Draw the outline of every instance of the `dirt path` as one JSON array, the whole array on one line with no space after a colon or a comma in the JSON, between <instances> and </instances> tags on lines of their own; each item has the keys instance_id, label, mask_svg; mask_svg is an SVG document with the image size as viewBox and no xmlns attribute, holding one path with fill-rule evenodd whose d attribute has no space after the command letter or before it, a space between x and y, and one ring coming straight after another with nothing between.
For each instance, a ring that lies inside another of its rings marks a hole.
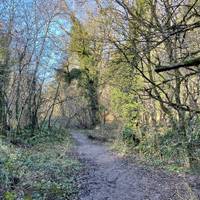
<instances>
[{"instance_id":1,"label":"dirt path","mask_svg":"<svg viewBox=\"0 0 200 200\"><path fill-rule=\"evenodd\" d=\"M194 200L188 192L188 188L183 178L170 175L165 172L158 170L149 169L145 167L138 164L131 164L124 160L119 158L118 156L109 151L107 147L101 144L96 143L88 139L85 135L78 133L78 131L73 131L72 134L74 138L77 142L76 150L81 160L83 160L86 166L86 171L81 175L79 179L79 183L82 187L80 196L80 200L182 200Z\"/></svg>"}]
</instances>

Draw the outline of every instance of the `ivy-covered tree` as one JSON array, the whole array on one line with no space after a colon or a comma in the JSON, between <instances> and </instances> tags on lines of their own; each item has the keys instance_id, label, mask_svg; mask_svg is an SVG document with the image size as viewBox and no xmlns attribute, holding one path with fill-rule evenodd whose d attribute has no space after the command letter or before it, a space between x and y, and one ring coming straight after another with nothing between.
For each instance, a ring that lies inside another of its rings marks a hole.
<instances>
[{"instance_id":1,"label":"ivy-covered tree","mask_svg":"<svg viewBox=\"0 0 200 200\"><path fill-rule=\"evenodd\" d=\"M100 59L99 61L99 56L97 56L97 55L101 49L99 48L102 47L98 44L96 42L92 37L87 31L85 27L78 20L78 19L73 18L73 25L71 29L71 38L70 42L69 51L71 56L76 55L78 56L79 66L79 70L75 69L72 69L70 73L67 75L69 79L77 79L78 81L78 86L82 89L82 93L87 100L90 111L91 118L91 122L93 127L99 123L99 110L98 91L99 75L98 66Z\"/></svg>"}]
</instances>

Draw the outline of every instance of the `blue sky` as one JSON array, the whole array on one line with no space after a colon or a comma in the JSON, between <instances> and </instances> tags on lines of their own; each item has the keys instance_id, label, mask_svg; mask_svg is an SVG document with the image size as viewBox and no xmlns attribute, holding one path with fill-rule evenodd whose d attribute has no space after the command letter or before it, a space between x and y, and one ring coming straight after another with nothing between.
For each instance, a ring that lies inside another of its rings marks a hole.
<instances>
[{"instance_id":1,"label":"blue sky","mask_svg":"<svg viewBox=\"0 0 200 200\"><path fill-rule=\"evenodd\" d=\"M65 51L66 44L68 39L66 33L60 27L60 25L69 32L71 28L70 19L63 18L63 16L59 16L54 19L54 21L51 25L49 36L50 38L46 39L45 49L43 53L43 56L41 60L41 64L39 75L40 73L40 78L44 78L48 81L51 81L54 74L54 68L58 68L62 63L67 55L67 50ZM27 26L25 21L26 13L28 16L28 20L30 20L30 26L34 26L34 13L32 16L32 11L35 9L32 7L34 0L15 0L18 9L16 13L17 17L15 19L17 24L16 30L23 31L23 28ZM76 4L74 0L65 0L70 8L70 9L74 11L79 20L84 21L87 17L86 8L92 11L95 7L95 0L88 0L87 4L81 6ZM8 10L6 11L3 7L7 4L9 4L8 8L12 4L13 0L7 0L5 5L0 2L0 12L3 8L3 14L4 16L0 16L0 21L2 18L5 23L9 18L9 14ZM29 33L25 31L22 35L19 35L19 37L25 40ZM41 42L39 40L36 50L36 57L39 52ZM45 27L42 27L43 30L39 33L41 38L43 37L45 31ZM45 0L44 3L47 2L50 6L51 0ZM32 34L30 31L30 37L35 37L33 36L35 29ZM33 23L31 25L31 18ZM30 52L32 47L30 45ZM41 18L42 15L38 17Z\"/></svg>"},{"instance_id":2,"label":"blue sky","mask_svg":"<svg viewBox=\"0 0 200 200\"><path fill-rule=\"evenodd\" d=\"M52 46L53 45L51 41L50 40L48 45L47 43L47 47L48 55L45 59L44 57L44 61L48 62L48 66L47 67L49 70L45 72L45 76L50 80L46 80L48 81L52 80L53 74L55 72L54 69L60 67L64 60L67 56L67 50L64 52L59 51L59 50ZM67 41L62 40L62 36L63 38L66 34L60 27L61 24L63 28L69 32L70 32L71 26L70 20L64 19L61 16L59 19L59 16L51 26L51 34L53 34L57 39L57 45L59 42L59 47L63 48L63 50L66 46L66 43ZM76 13L76 17L78 17L80 21L82 21L86 20L87 16L86 9L89 9L94 11L95 6L95 2L94 0L90 0L84 5L80 7L80 5L77 5L74 0L66 0L70 9ZM59 39L59 38L61 38L60 42Z\"/></svg>"}]
</instances>

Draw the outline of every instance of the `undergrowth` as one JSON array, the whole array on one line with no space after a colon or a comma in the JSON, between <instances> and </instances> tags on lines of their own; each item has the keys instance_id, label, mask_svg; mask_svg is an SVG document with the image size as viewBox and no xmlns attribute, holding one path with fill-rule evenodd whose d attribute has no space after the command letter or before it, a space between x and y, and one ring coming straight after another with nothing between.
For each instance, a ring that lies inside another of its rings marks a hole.
<instances>
[{"instance_id":1,"label":"undergrowth","mask_svg":"<svg viewBox=\"0 0 200 200\"><path fill-rule=\"evenodd\" d=\"M111 148L116 151L120 154L124 156L131 156L135 155L139 157L141 161L143 161L148 164L153 166L157 166L174 172L186 172L199 173L198 164L196 164L193 168L189 166L187 147L188 144L187 141L181 140L180 135L177 139L177 134L171 131L170 130L163 134L156 134L150 130L149 130L148 134L137 140L136 134L126 129L121 131L121 133L114 141L111 145ZM196 158L196 159L199 164L200 158L200 149L196 148L193 154ZM199 141L200 134L196 132L192 137L195 145L195 142ZM192 134L190 131L190 137Z\"/></svg>"},{"instance_id":2,"label":"undergrowth","mask_svg":"<svg viewBox=\"0 0 200 200\"><path fill-rule=\"evenodd\" d=\"M77 194L74 176L78 172L80 165L78 161L70 157L67 152L69 152L72 145L72 140L66 130L55 128L51 130L45 129L37 131L33 134L30 130L24 130L15 140L10 142L2 137L0 141L0 199L9 200L48 200L75 199L76 193Z\"/></svg>"},{"instance_id":3,"label":"undergrowth","mask_svg":"<svg viewBox=\"0 0 200 200\"><path fill-rule=\"evenodd\" d=\"M135 138L134 131L131 136L130 130L123 132L123 130L114 141L110 145L111 149L117 152L120 156L124 157L124 156L131 160L131 159L147 166L152 167L161 168L168 171L178 173L186 173L195 174L199 175L199 165L197 165L193 168L189 167L188 164L187 143L176 138L176 133L169 131L162 135L155 134L149 131L149 134L142 138L140 138L140 142L139 144L135 142ZM182 180L184 181L179 184L183 187L177 185L176 192L177 199L184 200L198 200L199 198L195 191L191 187L187 182L187 180ZM192 133L190 131L190 136L194 134L192 138L194 142L198 142L200 136L198 132ZM196 149L193 153L196 157L198 162L200 158L200 149ZM181 188L184 188L184 193L183 191Z\"/></svg>"}]
</instances>

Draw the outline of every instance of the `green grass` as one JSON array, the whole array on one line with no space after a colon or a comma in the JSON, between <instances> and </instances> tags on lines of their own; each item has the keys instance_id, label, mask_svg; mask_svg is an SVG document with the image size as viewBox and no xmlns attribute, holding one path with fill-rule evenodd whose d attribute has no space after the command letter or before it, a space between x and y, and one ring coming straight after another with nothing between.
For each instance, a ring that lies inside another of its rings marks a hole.
<instances>
[{"instance_id":1,"label":"green grass","mask_svg":"<svg viewBox=\"0 0 200 200\"><path fill-rule=\"evenodd\" d=\"M21 141L24 141L23 145L13 145L7 142L3 139L1 139L0 152L0 193L2 199L9 200L21 199L28 200L48 200L52 199L57 200L65 199L74 200L76 196L77 190L74 177L80 168L80 162L68 155L73 144L73 142L67 131L55 128L50 131L46 129L42 131L39 131L31 137L27 137L29 131L25 131L20 135Z\"/></svg>"}]
</instances>

